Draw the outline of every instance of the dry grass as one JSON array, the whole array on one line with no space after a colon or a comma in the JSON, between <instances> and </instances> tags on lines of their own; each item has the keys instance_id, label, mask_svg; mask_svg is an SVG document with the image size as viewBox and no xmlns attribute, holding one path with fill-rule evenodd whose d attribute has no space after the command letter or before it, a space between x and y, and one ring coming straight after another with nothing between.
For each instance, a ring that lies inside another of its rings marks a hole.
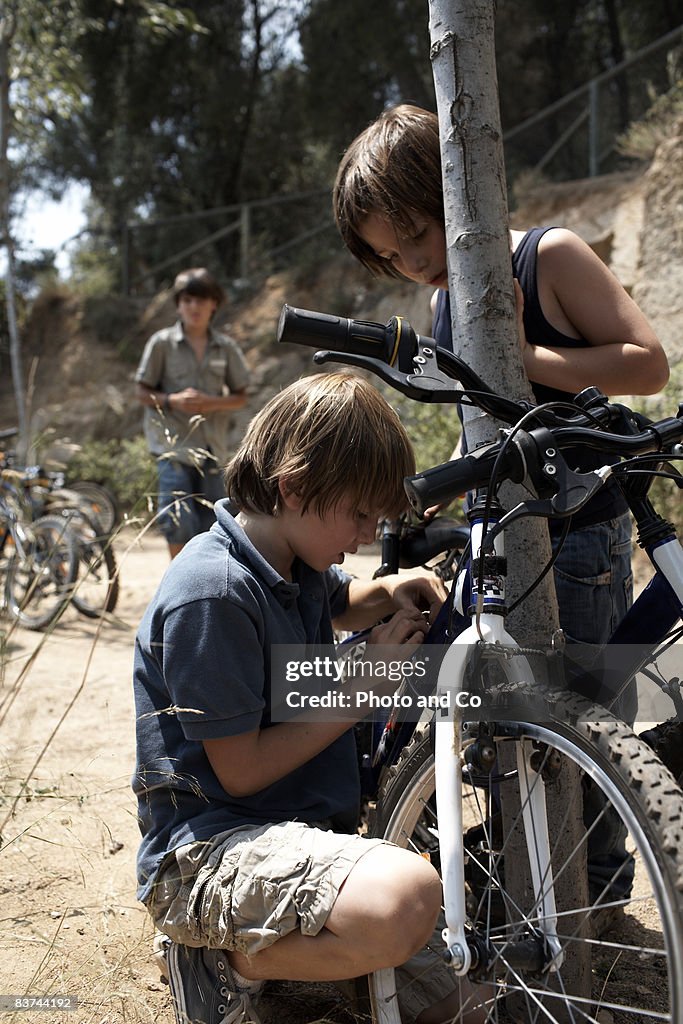
<instances>
[{"instance_id":1,"label":"dry grass","mask_svg":"<svg viewBox=\"0 0 683 1024\"><path fill-rule=\"evenodd\" d=\"M70 607L52 631L34 634L0 619L0 907L0 994L40 997L70 996L79 1002L74 1012L40 1011L40 1024L174 1024L170 1000L151 955L152 926L144 909L135 899L135 858L139 836L130 778L134 767L134 717L131 678L133 643L138 622L169 560L164 540L151 532L142 535L128 528L116 539L116 555L121 571L121 594L115 615L102 623L82 618ZM264 1019L279 1024L352 1024L346 998L333 986L282 984L271 986L264 999ZM25 1012L2 1013L7 1024L26 1022Z\"/></svg>"}]
</instances>

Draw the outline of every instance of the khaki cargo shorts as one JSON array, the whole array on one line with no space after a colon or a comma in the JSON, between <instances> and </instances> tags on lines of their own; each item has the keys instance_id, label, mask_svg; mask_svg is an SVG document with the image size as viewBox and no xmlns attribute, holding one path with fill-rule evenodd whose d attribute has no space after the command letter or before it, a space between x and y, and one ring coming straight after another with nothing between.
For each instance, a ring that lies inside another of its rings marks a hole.
<instances>
[{"instance_id":1,"label":"khaki cargo shorts","mask_svg":"<svg viewBox=\"0 0 683 1024\"><path fill-rule=\"evenodd\" d=\"M386 840L366 838L356 834L341 834L295 822L289 822L232 830L205 842L193 842L173 851L162 865L147 906L157 928L179 944L240 951L249 957L296 929L311 937L322 931L342 885L358 860L373 847L385 844ZM454 977L434 950L441 941L436 928L432 945L395 972L402 1020L411 1021L424 1009L454 991Z\"/></svg>"},{"instance_id":2,"label":"khaki cargo shorts","mask_svg":"<svg viewBox=\"0 0 683 1024\"><path fill-rule=\"evenodd\" d=\"M207 842L193 842L172 852L162 865L147 907L158 929L175 941L186 945L235 950L251 956L296 929L307 935L316 935L324 926L342 885L358 860L384 840L364 838L356 834L341 834L297 822L286 822L235 830L220 835Z\"/></svg>"}]
</instances>

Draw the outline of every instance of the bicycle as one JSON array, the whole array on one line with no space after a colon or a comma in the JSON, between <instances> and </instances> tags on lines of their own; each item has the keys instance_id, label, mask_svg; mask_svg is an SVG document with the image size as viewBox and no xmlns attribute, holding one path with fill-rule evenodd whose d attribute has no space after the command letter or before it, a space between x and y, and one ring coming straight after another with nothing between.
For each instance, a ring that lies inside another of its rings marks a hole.
<instances>
[{"instance_id":1,"label":"bicycle","mask_svg":"<svg viewBox=\"0 0 683 1024\"><path fill-rule=\"evenodd\" d=\"M56 516L43 516L31 522L23 522L17 508L6 494L0 494L0 563L4 574L3 607L15 621L28 628L38 630L47 628L59 617L72 597L78 573L78 555L74 538L64 521Z\"/></svg>"},{"instance_id":2,"label":"bicycle","mask_svg":"<svg viewBox=\"0 0 683 1024\"><path fill-rule=\"evenodd\" d=\"M457 980L468 978L477 989L462 996L461 1016L475 999L484 1003L486 1021L600 1021L607 1012L613 1021L683 1020L683 794L665 767L625 723L585 695L586 679L582 666L575 671L574 691L535 683L530 657L505 630L503 530L509 523L526 514L569 518L614 474L621 485L656 573L611 640L636 642L621 651L616 668L602 686L615 700L643 668L651 674L680 713L680 681L660 680L648 666L683 633L683 552L672 526L659 517L646 495L656 475L676 476L669 461L683 457L683 405L676 416L653 424L628 408L610 403L594 387L577 396L575 410L533 406L497 395L457 357L414 333L406 321L395 317L385 326L283 307L277 340L335 348L315 354L317 364L335 360L368 370L404 394L419 401L471 402L511 426L498 441L406 480L408 497L417 513L476 488L481 489L473 513L469 569L462 558L450 600L461 594L460 616L438 674L436 695L444 703L428 723L400 723L389 742L374 752L376 810L369 831L428 856L441 870L444 894L444 926L440 954ZM616 867L601 891L586 894L584 869L577 893L565 893L559 910L556 895L574 860L584 863L589 835L606 818L610 804L618 812L635 868L635 880L617 900L608 895L625 868ZM401 971L386 970L368 976L371 1019L382 1024L400 1024ZM592 473L574 473L561 456L562 448L585 442L623 461ZM561 859L559 838L571 816L598 790L601 810ZM494 502L498 484L505 479L528 482L538 496L505 512ZM645 907L655 923L646 930L631 913L623 917L620 931L604 937L594 925L599 911L634 911ZM591 951L590 984L565 985L567 968L582 949ZM547 824L546 793L563 789L564 810L551 838ZM458 708L458 696L478 695L490 721ZM657 992L639 993L637 981L645 969L657 975ZM548 647L553 665L564 661L558 642Z\"/></svg>"},{"instance_id":3,"label":"bicycle","mask_svg":"<svg viewBox=\"0 0 683 1024\"><path fill-rule=\"evenodd\" d=\"M17 501L26 511L27 517L35 519L48 515L64 518L74 536L79 560L79 580L72 592L72 604L85 617L94 618L115 611L119 594L119 575L110 532L118 517L115 500L103 486L87 481L76 481L68 487L64 486L64 473L45 470L39 465L17 468L13 453L5 451L0 472L5 486L14 489Z\"/></svg>"},{"instance_id":4,"label":"bicycle","mask_svg":"<svg viewBox=\"0 0 683 1024\"><path fill-rule=\"evenodd\" d=\"M110 535L121 521L121 514L118 502L114 494L104 485L96 481L79 479L70 481L67 486L65 473L60 470L48 470L39 464L17 467L15 451L9 449L0 452L0 468L20 469L26 479L24 485L33 491L33 499L38 504L66 487L72 496L74 492L80 495L84 509L102 534ZM0 444L17 435L18 428L8 428L0 431Z\"/></svg>"}]
</instances>

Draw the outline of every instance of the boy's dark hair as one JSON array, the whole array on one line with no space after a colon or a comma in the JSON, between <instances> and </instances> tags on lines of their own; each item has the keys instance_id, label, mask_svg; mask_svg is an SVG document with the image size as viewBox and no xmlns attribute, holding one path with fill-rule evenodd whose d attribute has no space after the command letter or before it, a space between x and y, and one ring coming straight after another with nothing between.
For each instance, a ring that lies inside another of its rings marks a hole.
<instances>
[{"instance_id":1,"label":"boy's dark hair","mask_svg":"<svg viewBox=\"0 0 683 1024\"><path fill-rule=\"evenodd\" d=\"M222 288L212 274L204 267L186 269L177 275L172 288L174 300L177 306L182 295L186 294L199 297L212 299L219 305L224 301L225 294Z\"/></svg>"},{"instance_id":2,"label":"boy's dark hair","mask_svg":"<svg viewBox=\"0 0 683 1024\"><path fill-rule=\"evenodd\" d=\"M333 191L333 206L336 223L346 247L372 273L393 277L403 277L389 261L378 256L359 235L359 229L366 216L373 213L386 217L399 232L410 234L414 229L414 217L424 215L444 224L443 192L438 118L435 114L415 106L403 104L385 111L349 145L339 165Z\"/></svg>"},{"instance_id":3,"label":"boy's dark hair","mask_svg":"<svg viewBox=\"0 0 683 1024\"><path fill-rule=\"evenodd\" d=\"M302 513L309 507L321 516L343 501L350 501L352 509L379 512L393 518L406 509L407 501L403 485L403 478L415 472L414 454L408 437L396 413L373 386L362 378L346 371L305 377L290 385L268 402L251 421L241 444L225 471L226 494L243 510L276 516L281 506L280 481L286 479L289 490L300 496Z\"/></svg>"}]
</instances>

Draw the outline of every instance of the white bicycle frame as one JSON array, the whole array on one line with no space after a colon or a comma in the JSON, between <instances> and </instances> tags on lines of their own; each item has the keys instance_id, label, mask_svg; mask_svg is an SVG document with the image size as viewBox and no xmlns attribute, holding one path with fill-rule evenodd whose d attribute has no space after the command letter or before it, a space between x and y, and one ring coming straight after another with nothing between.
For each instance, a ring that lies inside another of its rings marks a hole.
<instances>
[{"instance_id":1,"label":"white bicycle frame","mask_svg":"<svg viewBox=\"0 0 683 1024\"><path fill-rule=\"evenodd\" d=\"M472 604L480 602L482 610L477 622L473 622L452 643L440 668L437 687L439 697L435 731L435 780L439 822L439 837L446 926L442 933L450 966L456 975L465 975L472 965L472 954L466 938L465 861L462 793L463 789L461 749L462 725L468 716L458 697L464 690L465 675L471 646L481 641L502 647L517 648L516 642L505 629L504 616L495 610L505 605L505 582L503 577L485 576L481 596L477 592L478 580L472 575ZM532 745L522 741L517 748L517 766L522 812L534 890L535 906L532 912L552 954L549 970L557 970L563 962L563 954L557 933L557 918L550 853L544 780L531 766ZM677 538L672 538L648 552L657 571L667 580L683 607L683 549ZM516 654L500 660L509 682L530 681L534 675L524 655ZM471 536L473 561L478 558L483 538L481 519L472 524ZM495 540L495 555L504 557L504 539L501 533Z\"/></svg>"},{"instance_id":2,"label":"white bicycle frame","mask_svg":"<svg viewBox=\"0 0 683 1024\"><path fill-rule=\"evenodd\" d=\"M683 548L677 538L670 538L664 543L654 546L648 553L651 560L656 569L668 582L675 594L683 610Z\"/></svg>"},{"instance_id":3,"label":"white bicycle frame","mask_svg":"<svg viewBox=\"0 0 683 1024\"><path fill-rule=\"evenodd\" d=\"M519 646L505 629L504 616L489 609L505 603L504 578L485 578L481 615L450 645L440 669L437 684L439 698L435 724L435 782L445 922L442 934L450 967L457 976L466 976L472 965L472 955L466 933L464 824L463 820L462 733L463 721L479 719L477 712L471 715L459 706L458 695L465 692L465 675L472 645L483 639L487 643L515 649ZM556 972L563 962L564 955L557 932L557 919L548 829L544 779L530 766L531 744L521 741L517 750L517 771L524 827L532 874L535 902L529 916L534 918L534 926L543 934L552 957L548 969ZM683 548L677 538L671 538L647 552L655 568L667 580L680 602L683 619ZM375 972L375 989L378 999L375 1008L378 1024L393 1024L395 1018L388 1010L397 995L393 969ZM534 677L528 661L522 654L514 654L500 660L509 682L529 680ZM473 556L478 555L481 547L483 523L479 521L472 524L471 539ZM501 533L495 540L495 554L504 557L504 539ZM477 598L475 589L479 582L473 577L473 604Z\"/></svg>"},{"instance_id":4,"label":"white bicycle frame","mask_svg":"<svg viewBox=\"0 0 683 1024\"><path fill-rule=\"evenodd\" d=\"M464 679L471 646L481 641L503 647L516 648L517 644L505 629L503 615L490 609L503 607L505 599L504 577L485 576L483 594L477 595L477 580L472 580L472 602L476 605L478 596L482 604L481 616L455 639L447 652L439 672L437 687L439 698L435 732L435 778L439 823L439 837L446 926L443 931L449 965L457 975L466 975L472 964L472 956L465 934L465 858L463 837L461 739L462 725L467 716L458 697L464 690ZM536 903L532 913L552 953L551 970L557 970L562 963L563 955L557 933L557 919L550 854L544 780L531 766L532 745L521 742L516 750L521 803ZM504 669L510 682L528 681L533 677L527 658L521 655L513 655L504 659ZM474 520L471 533L473 562L478 557L482 542L482 520ZM504 542L502 534L495 539L495 555L504 556Z\"/></svg>"}]
</instances>

